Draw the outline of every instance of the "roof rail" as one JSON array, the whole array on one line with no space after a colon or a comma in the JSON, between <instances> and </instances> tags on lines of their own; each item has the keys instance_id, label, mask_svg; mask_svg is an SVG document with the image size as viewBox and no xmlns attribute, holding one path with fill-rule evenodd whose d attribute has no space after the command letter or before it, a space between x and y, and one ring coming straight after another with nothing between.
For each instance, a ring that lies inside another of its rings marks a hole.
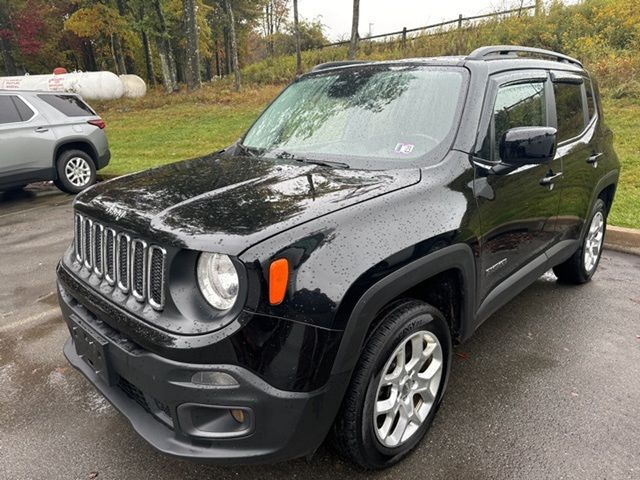
<instances>
[{"instance_id":1,"label":"roof rail","mask_svg":"<svg viewBox=\"0 0 640 480\"><path fill-rule=\"evenodd\" d=\"M348 60L346 61L333 61L319 64L313 67L310 71L313 72L344 66L354 65L368 63L367 61L355 60Z\"/></svg>"},{"instance_id":2,"label":"roof rail","mask_svg":"<svg viewBox=\"0 0 640 480\"><path fill-rule=\"evenodd\" d=\"M478 48L469 54L466 58L469 60L473 60L496 59L507 56L518 56L518 53L524 53L551 58L557 61L562 62L571 63L581 67L583 66L581 62L574 58L549 50L531 47L504 45L497 45L495 46L487 46Z\"/></svg>"}]
</instances>

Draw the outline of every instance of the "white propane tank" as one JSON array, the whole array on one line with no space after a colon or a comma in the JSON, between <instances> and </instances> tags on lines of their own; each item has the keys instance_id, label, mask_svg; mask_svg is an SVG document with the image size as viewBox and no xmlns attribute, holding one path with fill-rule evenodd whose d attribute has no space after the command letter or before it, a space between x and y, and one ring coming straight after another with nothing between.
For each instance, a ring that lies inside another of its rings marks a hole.
<instances>
[{"instance_id":1,"label":"white propane tank","mask_svg":"<svg viewBox=\"0 0 640 480\"><path fill-rule=\"evenodd\" d=\"M89 100L106 100L119 99L124 95L125 89L123 83L118 76L110 72L102 71L100 72L77 72L54 75L30 75L11 77L0 77L0 89L11 90L33 90L67 92L76 93Z\"/></svg>"},{"instance_id":2,"label":"white propane tank","mask_svg":"<svg viewBox=\"0 0 640 480\"><path fill-rule=\"evenodd\" d=\"M129 74L125 74L119 76L119 77L123 84L124 88L124 96L130 98L139 98L145 96L147 89L146 84L142 78L136 75Z\"/></svg>"}]
</instances>

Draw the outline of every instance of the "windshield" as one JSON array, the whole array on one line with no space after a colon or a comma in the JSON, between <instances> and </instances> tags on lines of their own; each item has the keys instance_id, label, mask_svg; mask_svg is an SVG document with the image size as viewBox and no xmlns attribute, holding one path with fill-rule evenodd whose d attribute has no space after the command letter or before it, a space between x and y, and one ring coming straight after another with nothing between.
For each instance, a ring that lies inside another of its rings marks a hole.
<instances>
[{"instance_id":1,"label":"windshield","mask_svg":"<svg viewBox=\"0 0 640 480\"><path fill-rule=\"evenodd\" d=\"M462 69L411 65L347 69L337 72L306 76L292 84L275 100L250 129L243 140L243 148L254 150L264 156L300 159L326 159L337 160L350 166L379 161L391 161L396 165L420 158L434 151L449 137L457 120L457 111L464 89L465 77Z\"/></svg>"}]
</instances>

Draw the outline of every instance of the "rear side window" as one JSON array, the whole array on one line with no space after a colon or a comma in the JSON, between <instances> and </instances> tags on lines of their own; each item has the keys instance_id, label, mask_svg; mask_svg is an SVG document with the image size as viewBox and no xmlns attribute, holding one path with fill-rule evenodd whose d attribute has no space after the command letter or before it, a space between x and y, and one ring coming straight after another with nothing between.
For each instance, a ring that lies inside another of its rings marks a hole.
<instances>
[{"instance_id":1,"label":"rear side window","mask_svg":"<svg viewBox=\"0 0 640 480\"><path fill-rule=\"evenodd\" d=\"M37 96L42 100L65 115L69 117L94 116L95 112L85 103L78 97L73 95L57 94L43 94Z\"/></svg>"},{"instance_id":2,"label":"rear side window","mask_svg":"<svg viewBox=\"0 0 640 480\"><path fill-rule=\"evenodd\" d=\"M18 111L22 121L26 121L32 118L35 113L18 97L13 97L13 101L15 106Z\"/></svg>"},{"instance_id":3,"label":"rear side window","mask_svg":"<svg viewBox=\"0 0 640 480\"><path fill-rule=\"evenodd\" d=\"M23 120L13 100L14 96L8 95L2 95L0 98L0 124L17 123L23 121Z\"/></svg>"},{"instance_id":4,"label":"rear side window","mask_svg":"<svg viewBox=\"0 0 640 480\"><path fill-rule=\"evenodd\" d=\"M581 84L559 82L554 84L554 89L556 101L556 106L558 129L558 141L560 142L577 136L583 131L585 126L583 109Z\"/></svg>"}]
</instances>

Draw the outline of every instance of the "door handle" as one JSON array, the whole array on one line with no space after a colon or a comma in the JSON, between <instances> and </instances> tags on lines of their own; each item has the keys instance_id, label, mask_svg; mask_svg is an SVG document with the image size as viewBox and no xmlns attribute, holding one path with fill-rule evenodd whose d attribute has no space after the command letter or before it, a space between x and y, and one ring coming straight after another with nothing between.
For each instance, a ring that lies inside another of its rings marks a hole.
<instances>
[{"instance_id":1,"label":"door handle","mask_svg":"<svg viewBox=\"0 0 640 480\"><path fill-rule=\"evenodd\" d=\"M43 127L39 127L35 129L36 134L37 133L44 133L49 131L49 128Z\"/></svg>"},{"instance_id":2,"label":"door handle","mask_svg":"<svg viewBox=\"0 0 640 480\"><path fill-rule=\"evenodd\" d=\"M549 188L549 190L552 190L554 186L554 182L559 179L563 176L563 172L559 172L554 174L550 172L546 176L541 179L540 180L540 185L545 186Z\"/></svg>"},{"instance_id":3,"label":"door handle","mask_svg":"<svg viewBox=\"0 0 640 480\"><path fill-rule=\"evenodd\" d=\"M593 165L593 166L595 169L598 165L598 160L603 154L601 151L600 153L596 153L587 158L586 162L589 164Z\"/></svg>"}]
</instances>

